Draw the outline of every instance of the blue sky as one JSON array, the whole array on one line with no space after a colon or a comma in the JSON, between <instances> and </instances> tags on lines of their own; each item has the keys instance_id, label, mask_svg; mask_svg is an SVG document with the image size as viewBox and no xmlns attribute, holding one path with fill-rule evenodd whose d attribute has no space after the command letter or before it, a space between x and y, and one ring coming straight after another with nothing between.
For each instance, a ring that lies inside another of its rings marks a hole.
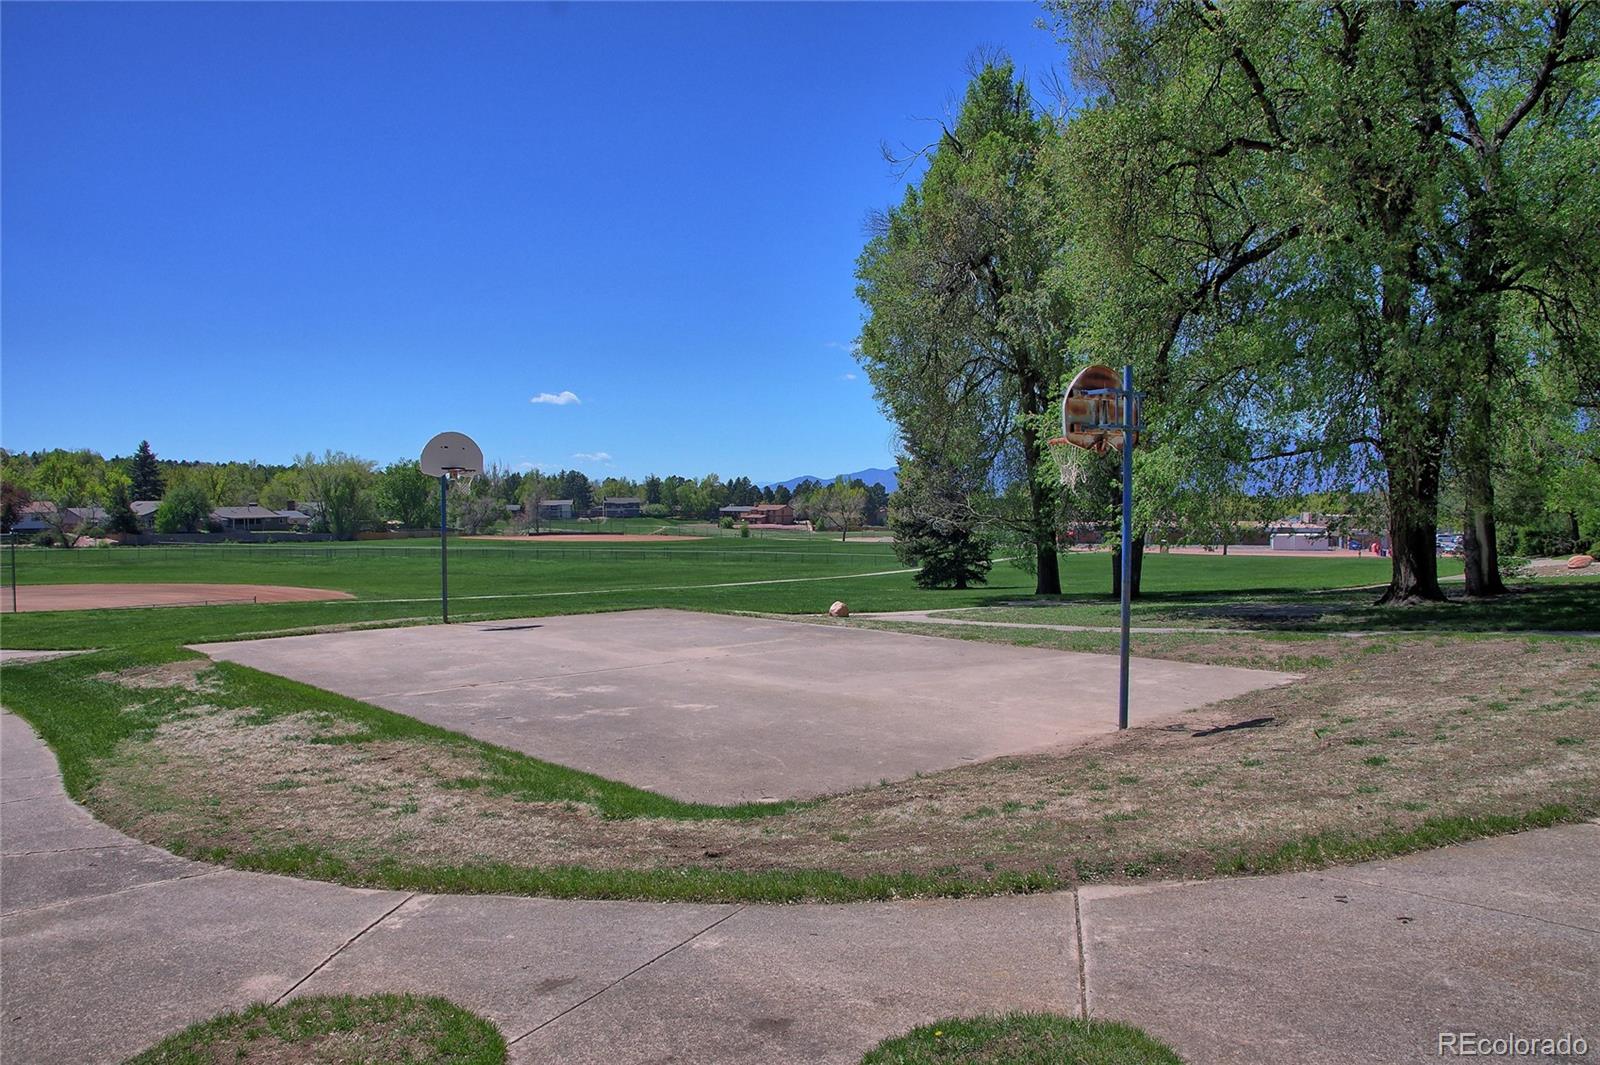
<instances>
[{"instance_id":1,"label":"blue sky","mask_svg":"<svg viewBox=\"0 0 1600 1065\"><path fill-rule=\"evenodd\" d=\"M627 475L716 472L764 480L892 465L893 435L848 349L861 320L852 277L867 211L898 200L900 188L878 145L928 143L959 97L974 48L999 45L1036 78L1064 59L1031 4L583 5L438 4L5 4L3 8L3 318L0 322L0 444L15 450L67 445L126 454L144 437L166 458L287 460L303 450L342 449L384 462L414 455L435 430L471 433L491 460Z\"/></svg>"}]
</instances>

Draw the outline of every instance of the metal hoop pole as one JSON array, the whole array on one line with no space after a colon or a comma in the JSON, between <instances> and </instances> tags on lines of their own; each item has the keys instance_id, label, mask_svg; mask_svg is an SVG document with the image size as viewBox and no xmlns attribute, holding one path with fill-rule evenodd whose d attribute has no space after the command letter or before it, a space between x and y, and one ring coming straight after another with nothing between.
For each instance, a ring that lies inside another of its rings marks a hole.
<instances>
[{"instance_id":1,"label":"metal hoop pole","mask_svg":"<svg viewBox=\"0 0 1600 1065\"><path fill-rule=\"evenodd\" d=\"M1127 729L1129 722L1129 672L1132 556L1133 546L1132 523L1133 491L1133 420L1134 398L1132 365L1124 365L1122 373L1123 428L1122 443L1122 493L1120 581L1121 600L1120 604L1121 622L1119 700L1119 729Z\"/></svg>"},{"instance_id":2,"label":"metal hoop pole","mask_svg":"<svg viewBox=\"0 0 1600 1065\"><path fill-rule=\"evenodd\" d=\"M439 498L441 584L441 606L443 623L448 624L448 591L446 530L447 524L447 495L448 477L442 473L438 478L440 491Z\"/></svg>"}]
</instances>

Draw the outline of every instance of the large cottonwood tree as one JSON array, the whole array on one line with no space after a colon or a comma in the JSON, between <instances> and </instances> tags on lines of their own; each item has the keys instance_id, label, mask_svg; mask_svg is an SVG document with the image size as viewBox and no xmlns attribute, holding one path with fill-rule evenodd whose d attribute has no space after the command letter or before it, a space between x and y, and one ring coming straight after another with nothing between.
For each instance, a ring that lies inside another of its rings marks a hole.
<instances>
[{"instance_id":1,"label":"large cottonwood tree","mask_svg":"<svg viewBox=\"0 0 1600 1065\"><path fill-rule=\"evenodd\" d=\"M981 465L991 488L1025 485L1026 513L1014 519L1025 526L1040 595L1060 593L1054 501L1035 421L1049 408L1064 365L1064 337L1072 319L1051 272L1060 241L1059 203L1045 159L1056 126L1038 112L1009 62L985 65L969 84L959 114L926 155L926 170L897 206L886 212L858 263L858 292L867 310L858 355L882 403L912 450L926 450L924 438L958 420L984 443L971 457ZM927 414L935 397L940 418Z\"/></svg>"},{"instance_id":2,"label":"large cottonwood tree","mask_svg":"<svg viewBox=\"0 0 1600 1065\"><path fill-rule=\"evenodd\" d=\"M1386 493L1393 566L1385 602L1441 598L1434 548L1441 483L1453 457L1478 527L1492 542L1492 480L1472 474L1488 467L1494 412L1515 391L1504 386L1511 360L1496 339L1502 308L1509 297L1537 301L1572 353L1592 311L1592 282L1571 268L1596 246L1583 209L1563 209L1563 198L1593 196L1573 183L1586 171L1593 186L1593 152L1571 146L1576 128L1594 123L1595 8L1590 4L1238 3L1163 0L1155 3L1065 2L1057 7L1082 77L1097 97L1067 138L1079 175L1099 190L1100 225L1078 229L1091 272L1107 289L1100 328L1127 335L1151 385L1156 413L1215 428L1214 449L1236 463L1293 464L1301 481L1334 474L1348 484L1380 484ZM1551 228L1565 248L1551 257Z\"/></svg>"}]
</instances>

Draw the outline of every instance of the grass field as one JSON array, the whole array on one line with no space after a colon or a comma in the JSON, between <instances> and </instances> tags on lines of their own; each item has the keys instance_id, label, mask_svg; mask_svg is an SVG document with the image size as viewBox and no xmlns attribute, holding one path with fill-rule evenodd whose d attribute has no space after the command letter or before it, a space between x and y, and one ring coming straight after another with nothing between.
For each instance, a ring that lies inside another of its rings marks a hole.
<instances>
[{"instance_id":1,"label":"grass field","mask_svg":"<svg viewBox=\"0 0 1600 1065\"><path fill-rule=\"evenodd\" d=\"M1032 597L1033 576L1005 562L997 564L987 586L963 591L918 589L888 545L817 540L772 542L738 539L652 544L457 543L450 551L451 616L461 620L662 606L709 610L821 615L835 599L845 599L856 612L993 606ZM369 623L419 623L439 620L437 548L425 543L370 542L332 545L229 545L18 551L17 580L22 585L86 582L228 582L308 586L350 592L357 600L315 603L163 608L153 620L149 608L17 615L0 624L0 645L17 648L108 647L163 640L176 643L233 638L312 627ZM1151 554L1145 561L1144 588L1151 597L1208 594L1257 596L1380 583L1387 579L1387 562L1368 558L1219 557ZM1073 597L1109 597L1110 565L1107 554L1082 552L1063 555L1063 583Z\"/></svg>"},{"instance_id":2,"label":"grass field","mask_svg":"<svg viewBox=\"0 0 1600 1065\"><path fill-rule=\"evenodd\" d=\"M1179 729L1135 729L1080 748L975 764L814 801L722 807L683 803L549 763L282 678L196 657L182 643L331 625L420 623L436 619L437 553L423 545L351 545L19 552L22 582L231 581L339 588L360 598L328 603L110 610L3 616L0 639L8 647L100 648L94 654L5 668L5 704L35 726L60 757L67 790L109 824L174 852L235 867L398 889L590 897L789 902L1030 891L1089 881L1135 881L1315 867L1592 816L1600 810L1600 648L1593 639L1514 636L1503 630L1570 628L1599 614L1600 584L1553 580L1500 602L1373 612L1373 593L1338 590L1383 582L1388 564L1371 558L1149 555L1138 621L1194 631L1135 636L1135 655L1293 671L1304 679L1196 710ZM932 635L1100 653L1115 652L1116 634L1018 627L1027 623L1111 624L1107 555L1074 552L1063 560L1070 599L1029 606L1030 575L1002 563L986 589L921 591L884 545L710 540L669 545L461 545L452 552L453 617L505 617L656 606L814 616L840 597L858 611L930 610L996 625L862 622ZM1203 727L1263 718L1272 726L1207 734ZM1349 636L1351 630L1387 626L1430 632Z\"/></svg>"}]
</instances>

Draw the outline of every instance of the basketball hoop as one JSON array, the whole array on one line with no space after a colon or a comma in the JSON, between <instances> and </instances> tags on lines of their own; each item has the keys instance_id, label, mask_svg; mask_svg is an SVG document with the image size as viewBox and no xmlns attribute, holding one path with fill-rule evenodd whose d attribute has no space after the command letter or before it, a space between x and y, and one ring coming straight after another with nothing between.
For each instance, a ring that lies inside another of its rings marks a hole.
<instances>
[{"instance_id":1,"label":"basketball hoop","mask_svg":"<svg viewBox=\"0 0 1600 1065\"><path fill-rule=\"evenodd\" d=\"M1062 397L1062 435L1048 441L1049 450L1059 469L1062 486L1072 488L1099 457L1112 447L1121 451L1121 544L1125 546L1120 556L1121 611L1120 670L1118 719L1120 730L1129 727L1130 595L1133 533L1133 452L1142 430L1140 395L1133 387L1133 366L1125 365L1120 375L1110 367L1096 364L1085 368L1074 377Z\"/></svg>"},{"instance_id":2,"label":"basketball hoop","mask_svg":"<svg viewBox=\"0 0 1600 1065\"><path fill-rule=\"evenodd\" d=\"M439 479L440 554L441 570L441 612L444 623L448 623L447 531L447 484L464 476L470 478L481 470L483 463L482 450L469 436L455 432L444 432L433 437L422 450L419 464L422 473Z\"/></svg>"},{"instance_id":3,"label":"basketball hoop","mask_svg":"<svg viewBox=\"0 0 1600 1065\"><path fill-rule=\"evenodd\" d=\"M1141 429L1139 395L1126 390L1118 372L1104 365L1092 365L1079 372L1065 390L1062 400L1062 435L1048 440L1047 446L1058 468L1062 486L1070 488L1079 481L1093 464L1091 456L1104 454L1108 449L1122 450L1129 441L1136 446Z\"/></svg>"}]
</instances>

